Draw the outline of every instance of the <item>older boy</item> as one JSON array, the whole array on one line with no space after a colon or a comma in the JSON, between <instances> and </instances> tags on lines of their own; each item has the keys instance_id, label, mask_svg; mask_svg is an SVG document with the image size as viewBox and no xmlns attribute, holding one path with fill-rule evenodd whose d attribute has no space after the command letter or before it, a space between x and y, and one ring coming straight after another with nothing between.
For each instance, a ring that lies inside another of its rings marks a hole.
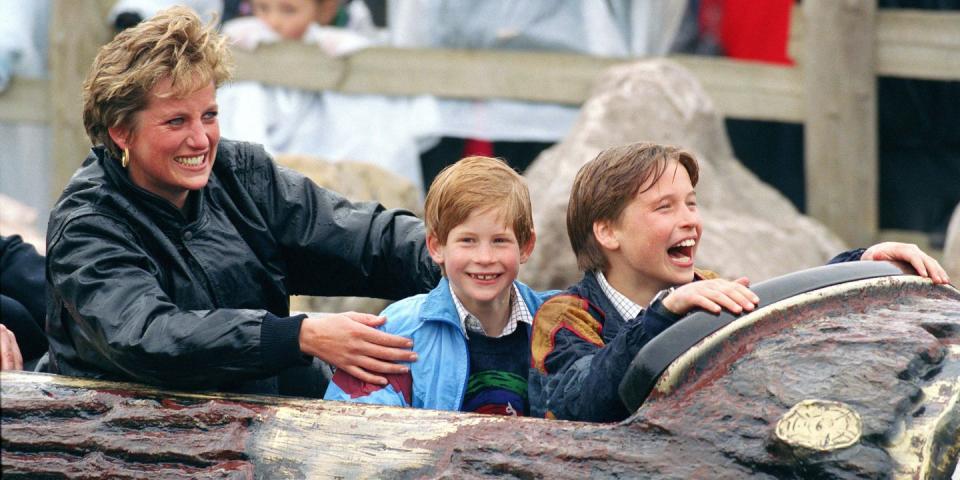
<instances>
[{"instance_id":1,"label":"older boy","mask_svg":"<svg viewBox=\"0 0 960 480\"><path fill-rule=\"evenodd\" d=\"M582 281L545 303L535 317L532 344L532 366L530 380L532 416L590 421L617 421L629 416L616 391L632 359L646 343L695 307L719 313L723 309L736 313L752 310L758 302L745 277L730 282L693 266L702 231L694 187L698 180L698 165L692 154L674 147L647 143L640 143L607 149L581 168L573 184L567 211L567 230L580 269L585 272ZM841 254L831 262L855 260L899 260L911 264L920 274L942 284L949 280L937 262L912 245L885 242L865 250L859 249Z\"/></svg>"},{"instance_id":2,"label":"older boy","mask_svg":"<svg viewBox=\"0 0 960 480\"><path fill-rule=\"evenodd\" d=\"M437 287L428 294L411 297L393 304L381 313L389 319L382 329L390 333L412 338L418 359L407 374L390 376L387 386L364 383L342 371L336 373L325 395L325 399L497 414L526 415L528 411L527 378L529 367L529 334L532 317L548 294L538 294L516 280L520 264L525 263L534 248L535 240L529 194L522 177L501 161L486 157L468 157L445 169L434 180L426 197L425 216L428 249L435 262L441 266L444 276Z\"/></svg>"}]
</instances>

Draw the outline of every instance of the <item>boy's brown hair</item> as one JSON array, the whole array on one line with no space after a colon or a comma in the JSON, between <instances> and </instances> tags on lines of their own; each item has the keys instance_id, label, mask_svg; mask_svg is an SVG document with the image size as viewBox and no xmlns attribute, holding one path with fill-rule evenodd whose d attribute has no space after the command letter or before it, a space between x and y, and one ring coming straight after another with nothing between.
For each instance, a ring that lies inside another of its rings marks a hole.
<instances>
[{"instance_id":1,"label":"boy's brown hair","mask_svg":"<svg viewBox=\"0 0 960 480\"><path fill-rule=\"evenodd\" d=\"M425 222L428 233L433 235L445 246L450 230L466 221L473 212L498 209L505 224L511 227L521 248L525 247L532 238L533 222L528 188L524 179L501 159L479 156L471 156L445 167L432 182L425 200Z\"/></svg>"},{"instance_id":2,"label":"boy's brown hair","mask_svg":"<svg viewBox=\"0 0 960 480\"><path fill-rule=\"evenodd\" d=\"M645 142L607 148L595 158L581 167L574 181L567 207L567 231L580 271L605 271L609 266L609 261L594 235L593 226L596 221L607 221L618 222L624 209L635 196L652 187L665 172L670 160L675 160L688 171L692 186L697 185L699 170L698 163L691 153L678 147ZM646 184L646 190L639 189Z\"/></svg>"}]
</instances>

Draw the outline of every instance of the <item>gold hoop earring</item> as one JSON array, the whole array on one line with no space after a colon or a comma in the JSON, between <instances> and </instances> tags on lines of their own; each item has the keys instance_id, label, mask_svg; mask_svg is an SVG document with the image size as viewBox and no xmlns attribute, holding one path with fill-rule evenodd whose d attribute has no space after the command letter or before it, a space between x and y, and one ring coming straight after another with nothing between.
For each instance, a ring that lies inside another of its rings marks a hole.
<instances>
[{"instance_id":1,"label":"gold hoop earring","mask_svg":"<svg viewBox=\"0 0 960 480\"><path fill-rule=\"evenodd\" d=\"M129 164L129 152L127 148L124 148L123 153L121 160L121 164L123 168L127 168Z\"/></svg>"}]
</instances>

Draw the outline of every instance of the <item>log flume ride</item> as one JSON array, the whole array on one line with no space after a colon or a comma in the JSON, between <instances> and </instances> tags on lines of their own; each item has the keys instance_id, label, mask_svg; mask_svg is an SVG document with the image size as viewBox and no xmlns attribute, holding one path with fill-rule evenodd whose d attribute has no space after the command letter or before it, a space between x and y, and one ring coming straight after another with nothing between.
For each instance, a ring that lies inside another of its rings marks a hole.
<instances>
[{"instance_id":1,"label":"log flume ride","mask_svg":"<svg viewBox=\"0 0 960 480\"><path fill-rule=\"evenodd\" d=\"M755 285L762 307L746 315L696 313L669 329L639 353L620 388L621 397L636 413L621 424L593 424L348 404L307 399L160 390L149 386L25 372L0 373L3 478L436 478L889 478L948 479L956 472L960 445L960 290L899 273L891 264L860 262L807 270Z\"/></svg>"}]
</instances>

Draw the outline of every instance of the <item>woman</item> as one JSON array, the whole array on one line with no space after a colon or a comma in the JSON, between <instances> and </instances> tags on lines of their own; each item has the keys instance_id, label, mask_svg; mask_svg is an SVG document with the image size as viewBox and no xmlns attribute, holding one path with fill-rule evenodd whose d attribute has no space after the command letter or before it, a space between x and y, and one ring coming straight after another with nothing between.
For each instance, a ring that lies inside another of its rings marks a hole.
<instances>
[{"instance_id":1,"label":"woman","mask_svg":"<svg viewBox=\"0 0 960 480\"><path fill-rule=\"evenodd\" d=\"M352 313L323 316L288 315L288 294L349 295L400 298L431 289L440 276L425 250L422 222L407 211L385 211L377 204L354 204L293 172L275 165L259 145L220 140L217 119L216 88L228 78L228 55L223 39L185 8L174 7L119 35L100 50L84 86L84 125L95 147L72 179L52 212L48 232L49 327L52 370L63 374L138 381L175 387L289 393L310 379L282 376L316 357L357 376L385 385L385 374L405 373L407 367L393 362L416 360L409 341L371 328L383 322L381 317Z\"/></svg>"}]
</instances>

